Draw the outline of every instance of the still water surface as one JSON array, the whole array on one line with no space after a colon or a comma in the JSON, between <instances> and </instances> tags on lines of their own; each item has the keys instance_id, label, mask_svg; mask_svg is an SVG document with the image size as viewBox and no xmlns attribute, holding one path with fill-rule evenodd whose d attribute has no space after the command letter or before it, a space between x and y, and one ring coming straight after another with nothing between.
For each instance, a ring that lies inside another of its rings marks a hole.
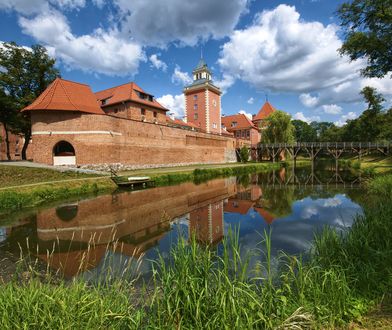
<instances>
[{"instance_id":1,"label":"still water surface","mask_svg":"<svg viewBox=\"0 0 392 330\"><path fill-rule=\"evenodd\" d=\"M240 243L244 252L258 247L264 230L272 230L272 255L276 257L280 250L290 254L298 254L308 251L315 233L328 225L339 231L347 231L357 215L363 212L358 200L362 190L357 178L348 173L319 170L311 173L309 168L295 169L286 169L240 177L221 178L199 184L189 183L136 191L124 191L83 200L65 203L25 213L2 216L0 220L0 251L19 255L20 249L46 263L54 270L58 270L68 278L77 276L93 279L106 271L109 266L112 272L121 276L124 265L139 258L138 274L145 276L151 273L151 260L156 260L159 254L167 257L173 244L181 238L187 239L193 234L201 244L219 244L232 228L238 229Z\"/></svg>"}]
</instances>

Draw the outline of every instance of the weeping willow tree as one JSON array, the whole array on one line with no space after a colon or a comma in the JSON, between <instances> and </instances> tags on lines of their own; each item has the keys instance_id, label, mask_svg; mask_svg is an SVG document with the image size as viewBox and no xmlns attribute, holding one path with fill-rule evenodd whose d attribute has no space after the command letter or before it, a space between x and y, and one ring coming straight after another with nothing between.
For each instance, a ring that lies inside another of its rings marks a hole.
<instances>
[{"instance_id":1,"label":"weeping willow tree","mask_svg":"<svg viewBox=\"0 0 392 330\"><path fill-rule=\"evenodd\" d=\"M292 122L290 115L282 111L276 111L266 118L263 124L261 142L264 143L291 143L295 141L295 128Z\"/></svg>"}]
</instances>

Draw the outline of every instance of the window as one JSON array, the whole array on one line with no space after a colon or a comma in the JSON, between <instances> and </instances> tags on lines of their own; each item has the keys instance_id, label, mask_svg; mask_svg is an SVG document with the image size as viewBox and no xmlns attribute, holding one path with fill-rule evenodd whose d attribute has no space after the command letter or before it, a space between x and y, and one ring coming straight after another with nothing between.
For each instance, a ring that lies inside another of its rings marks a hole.
<instances>
[{"instance_id":1,"label":"window","mask_svg":"<svg viewBox=\"0 0 392 330\"><path fill-rule=\"evenodd\" d=\"M216 107L217 105L217 103L215 99L213 101L213 106Z\"/></svg>"},{"instance_id":2,"label":"window","mask_svg":"<svg viewBox=\"0 0 392 330\"><path fill-rule=\"evenodd\" d=\"M245 137L245 131L243 129L242 133L242 137Z\"/></svg>"},{"instance_id":3,"label":"window","mask_svg":"<svg viewBox=\"0 0 392 330\"><path fill-rule=\"evenodd\" d=\"M198 114L196 112L194 115L194 119L197 120L198 118Z\"/></svg>"},{"instance_id":4,"label":"window","mask_svg":"<svg viewBox=\"0 0 392 330\"><path fill-rule=\"evenodd\" d=\"M216 129L217 128L217 124L215 123L213 123L213 128Z\"/></svg>"},{"instance_id":5,"label":"window","mask_svg":"<svg viewBox=\"0 0 392 330\"><path fill-rule=\"evenodd\" d=\"M250 131L248 130L246 132L248 140L250 137Z\"/></svg>"},{"instance_id":6,"label":"window","mask_svg":"<svg viewBox=\"0 0 392 330\"><path fill-rule=\"evenodd\" d=\"M141 110L141 115L145 116L146 115L146 111L143 107Z\"/></svg>"},{"instance_id":7,"label":"window","mask_svg":"<svg viewBox=\"0 0 392 330\"><path fill-rule=\"evenodd\" d=\"M193 97L195 101L198 99L198 95L194 95Z\"/></svg>"},{"instance_id":8,"label":"window","mask_svg":"<svg viewBox=\"0 0 392 330\"><path fill-rule=\"evenodd\" d=\"M231 125L231 127L236 127L237 126L237 122L232 122Z\"/></svg>"},{"instance_id":9,"label":"window","mask_svg":"<svg viewBox=\"0 0 392 330\"><path fill-rule=\"evenodd\" d=\"M154 118L157 118L157 112L155 110L153 113Z\"/></svg>"},{"instance_id":10,"label":"window","mask_svg":"<svg viewBox=\"0 0 392 330\"><path fill-rule=\"evenodd\" d=\"M196 104L194 104L194 110L198 110L198 105Z\"/></svg>"},{"instance_id":11,"label":"window","mask_svg":"<svg viewBox=\"0 0 392 330\"><path fill-rule=\"evenodd\" d=\"M236 137L239 138L241 137L241 131L236 131Z\"/></svg>"}]
</instances>

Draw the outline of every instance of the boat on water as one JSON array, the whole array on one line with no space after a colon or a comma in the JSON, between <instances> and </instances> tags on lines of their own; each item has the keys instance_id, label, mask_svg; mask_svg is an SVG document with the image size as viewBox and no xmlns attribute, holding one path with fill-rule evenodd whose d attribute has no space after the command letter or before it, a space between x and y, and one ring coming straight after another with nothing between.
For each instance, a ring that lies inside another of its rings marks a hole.
<instances>
[{"instance_id":1,"label":"boat on water","mask_svg":"<svg viewBox=\"0 0 392 330\"><path fill-rule=\"evenodd\" d=\"M146 176L142 177L134 176L135 177L119 176L112 176L111 178L114 183L116 183L117 186L122 187L129 187L133 188L138 187L143 187L154 186L154 181L150 179L152 178Z\"/></svg>"}]
</instances>

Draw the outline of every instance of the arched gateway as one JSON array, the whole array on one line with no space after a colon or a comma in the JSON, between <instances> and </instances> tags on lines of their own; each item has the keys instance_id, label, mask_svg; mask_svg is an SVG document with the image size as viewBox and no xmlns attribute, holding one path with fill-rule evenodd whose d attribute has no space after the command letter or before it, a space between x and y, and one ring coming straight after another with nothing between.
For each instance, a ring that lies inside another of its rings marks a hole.
<instances>
[{"instance_id":1,"label":"arched gateway","mask_svg":"<svg viewBox=\"0 0 392 330\"><path fill-rule=\"evenodd\" d=\"M54 146L53 151L53 165L76 165L76 159L75 150L73 146L69 142L65 141L60 141Z\"/></svg>"}]
</instances>

